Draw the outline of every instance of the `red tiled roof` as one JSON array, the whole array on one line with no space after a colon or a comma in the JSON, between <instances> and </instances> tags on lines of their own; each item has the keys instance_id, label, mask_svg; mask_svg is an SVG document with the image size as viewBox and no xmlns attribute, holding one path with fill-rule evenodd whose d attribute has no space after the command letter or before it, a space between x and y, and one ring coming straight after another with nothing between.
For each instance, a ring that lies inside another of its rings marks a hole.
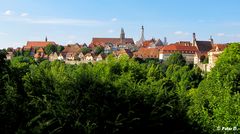
<instances>
[{"instance_id":1,"label":"red tiled roof","mask_svg":"<svg viewBox=\"0 0 240 134\"><path fill-rule=\"evenodd\" d=\"M143 47L149 47L153 42L154 44L154 40L153 39L151 40L147 40L143 42Z\"/></svg>"},{"instance_id":2,"label":"red tiled roof","mask_svg":"<svg viewBox=\"0 0 240 134\"><path fill-rule=\"evenodd\" d=\"M143 59L150 58L159 58L159 48L141 48L136 52L134 53L134 57L143 58Z\"/></svg>"},{"instance_id":3,"label":"red tiled roof","mask_svg":"<svg viewBox=\"0 0 240 134\"><path fill-rule=\"evenodd\" d=\"M163 53L172 53L176 52L185 53L193 53L198 52L197 47L193 46L187 46L172 44L174 45L168 45L163 47L161 50Z\"/></svg>"},{"instance_id":4,"label":"red tiled roof","mask_svg":"<svg viewBox=\"0 0 240 134\"><path fill-rule=\"evenodd\" d=\"M214 48L210 50L210 52L217 51L215 50L219 51L223 51L227 46L228 45L220 44L214 44L213 47ZM217 49L218 49L219 50L217 50Z\"/></svg>"},{"instance_id":5,"label":"red tiled roof","mask_svg":"<svg viewBox=\"0 0 240 134\"><path fill-rule=\"evenodd\" d=\"M65 56L68 54L66 53L79 53L81 50L82 46L80 45L66 45L68 46L64 46L64 50L62 51L62 55Z\"/></svg>"},{"instance_id":6,"label":"red tiled roof","mask_svg":"<svg viewBox=\"0 0 240 134\"><path fill-rule=\"evenodd\" d=\"M121 43L121 39L119 38L93 38L91 43L90 46L91 47L99 46L103 46L108 43L111 43L117 45ZM134 44L134 42L132 38L125 38L124 41L125 44Z\"/></svg>"},{"instance_id":7,"label":"red tiled roof","mask_svg":"<svg viewBox=\"0 0 240 134\"><path fill-rule=\"evenodd\" d=\"M128 49L121 49L123 50L115 51L113 52L115 56L128 55L130 57L134 56L133 55L132 52Z\"/></svg>"},{"instance_id":8,"label":"red tiled roof","mask_svg":"<svg viewBox=\"0 0 240 134\"><path fill-rule=\"evenodd\" d=\"M55 42L51 42L39 41L28 41L26 46L24 46L24 49L31 49L33 46L33 48L40 47L45 47L50 44L56 45L56 43Z\"/></svg>"}]
</instances>

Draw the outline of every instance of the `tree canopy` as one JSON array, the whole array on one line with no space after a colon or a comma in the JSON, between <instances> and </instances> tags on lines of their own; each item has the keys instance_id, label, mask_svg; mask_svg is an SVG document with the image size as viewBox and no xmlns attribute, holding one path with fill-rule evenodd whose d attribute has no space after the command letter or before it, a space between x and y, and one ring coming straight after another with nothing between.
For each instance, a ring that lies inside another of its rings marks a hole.
<instances>
[{"instance_id":1,"label":"tree canopy","mask_svg":"<svg viewBox=\"0 0 240 134\"><path fill-rule=\"evenodd\" d=\"M191 91L191 104L190 109L188 113L192 120L202 126L206 132L210 133L214 133L218 132L216 128L228 127L230 128L239 127L240 121L240 93L239 95L240 87L239 85L240 81L240 73L239 69L240 65L240 43L234 43L230 45L225 50L220 56L215 66L207 76L207 78L203 80L200 84L198 89Z\"/></svg>"},{"instance_id":2,"label":"tree canopy","mask_svg":"<svg viewBox=\"0 0 240 134\"><path fill-rule=\"evenodd\" d=\"M174 64L178 65L183 66L186 64L186 60L185 59L182 55L181 53L173 53L173 55L172 53L166 61L166 64L169 65Z\"/></svg>"},{"instance_id":3,"label":"tree canopy","mask_svg":"<svg viewBox=\"0 0 240 134\"><path fill-rule=\"evenodd\" d=\"M52 44L49 44L44 48L44 51L47 55L51 55L49 54L53 53L57 51L57 46Z\"/></svg>"},{"instance_id":4,"label":"tree canopy","mask_svg":"<svg viewBox=\"0 0 240 134\"><path fill-rule=\"evenodd\" d=\"M184 134L189 133L223 133L226 131L218 131L218 127L232 127L237 126L240 122L240 115L239 111L240 107L239 83L240 49L240 44L236 43L229 46L221 55L216 65L208 75L204 77L199 68L193 67L185 64L181 55L177 54L172 55L169 60L167 65L153 62L139 62L124 56L117 58L110 56L104 61L99 62L92 64L68 65L58 61L50 62L46 60L41 62L36 62L31 58L22 56L13 58L10 63L5 59L6 51L0 51L0 78L0 133L109 133L180 133Z\"/></svg>"},{"instance_id":5,"label":"tree canopy","mask_svg":"<svg viewBox=\"0 0 240 134\"><path fill-rule=\"evenodd\" d=\"M81 51L84 55L90 52L91 50L91 49L87 47L83 47L82 49L81 47Z\"/></svg>"},{"instance_id":6,"label":"tree canopy","mask_svg":"<svg viewBox=\"0 0 240 134\"><path fill-rule=\"evenodd\" d=\"M98 55L99 54L103 53L104 49L103 47L99 46L98 46L94 48L94 53Z\"/></svg>"}]
</instances>

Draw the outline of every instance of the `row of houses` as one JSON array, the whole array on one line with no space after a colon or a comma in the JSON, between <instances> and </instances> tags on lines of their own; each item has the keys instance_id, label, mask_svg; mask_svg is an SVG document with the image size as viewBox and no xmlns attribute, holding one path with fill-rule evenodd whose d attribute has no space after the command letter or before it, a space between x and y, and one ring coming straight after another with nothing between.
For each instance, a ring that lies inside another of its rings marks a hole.
<instances>
[{"instance_id":1,"label":"row of houses","mask_svg":"<svg viewBox=\"0 0 240 134\"><path fill-rule=\"evenodd\" d=\"M124 29L121 29L120 38L93 38L91 42L88 46L85 44L82 45L78 44L71 44L64 46L63 51L59 52L54 52L48 56L44 50L46 46L50 44L55 46L59 45L52 41L48 41L47 37L44 41L28 41L26 45L21 48L18 48L18 50L25 51L30 51L30 55L34 57L37 60L41 58L46 59L50 61L59 60L65 61L67 63L74 64L90 62L96 62L105 59L107 55L112 54L117 57L119 57L122 55L126 55L131 58L150 59L158 59L159 61L163 61L167 60L170 55L177 52L182 53L183 57L186 59L187 63L202 66L202 60L208 58L210 63L202 69L208 71L214 66L217 59L227 45L225 44L214 44L214 40L211 36L209 40L203 41L198 41L194 32L192 41L181 41L174 43L168 45L166 36L163 41L160 39L155 39L145 40L144 35L144 27L141 28L141 36L139 40L136 44L132 38L125 38L125 34ZM102 48L104 50L99 54L95 54L97 53L93 50L98 47ZM82 50L86 48L90 50L86 53L83 53ZM8 59L10 59L12 54L10 50L8 55Z\"/></svg>"}]
</instances>

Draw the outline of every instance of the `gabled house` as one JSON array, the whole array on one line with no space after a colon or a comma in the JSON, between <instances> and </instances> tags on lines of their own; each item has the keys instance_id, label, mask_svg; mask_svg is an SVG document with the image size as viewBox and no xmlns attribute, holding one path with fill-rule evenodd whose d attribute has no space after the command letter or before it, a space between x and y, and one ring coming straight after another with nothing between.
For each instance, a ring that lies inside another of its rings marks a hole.
<instances>
[{"instance_id":1,"label":"gabled house","mask_svg":"<svg viewBox=\"0 0 240 134\"><path fill-rule=\"evenodd\" d=\"M218 58L220 55L224 50L227 46L228 45L219 44L217 44L213 46L213 49L208 52L209 63L208 63L211 67L212 69L214 67L216 62L218 59Z\"/></svg>"},{"instance_id":2,"label":"gabled house","mask_svg":"<svg viewBox=\"0 0 240 134\"><path fill-rule=\"evenodd\" d=\"M75 61L73 60L78 60L79 58L78 57L78 53L74 52L68 52L66 55L66 60Z\"/></svg>"},{"instance_id":3,"label":"gabled house","mask_svg":"<svg viewBox=\"0 0 240 134\"><path fill-rule=\"evenodd\" d=\"M58 60L63 61L64 59L64 58L61 53L58 55Z\"/></svg>"},{"instance_id":4,"label":"gabled house","mask_svg":"<svg viewBox=\"0 0 240 134\"><path fill-rule=\"evenodd\" d=\"M112 52L114 53L112 54L118 58L120 58L120 57L125 55L126 56L130 57L129 58L133 57L133 53L128 49L123 49L121 50Z\"/></svg>"},{"instance_id":5,"label":"gabled house","mask_svg":"<svg viewBox=\"0 0 240 134\"><path fill-rule=\"evenodd\" d=\"M141 47L138 51L133 53L134 57L135 58L139 58L144 60L147 59L159 59L159 52L161 47L155 48L147 48Z\"/></svg>"},{"instance_id":6,"label":"gabled house","mask_svg":"<svg viewBox=\"0 0 240 134\"><path fill-rule=\"evenodd\" d=\"M111 54L113 51L113 44L109 43L105 45L104 48L104 53L107 54Z\"/></svg>"},{"instance_id":7,"label":"gabled house","mask_svg":"<svg viewBox=\"0 0 240 134\"><path fill-rule=\"evenodd\" d=\"M41 47L37 49L36 52L37 53L41 54L42 56L44 53L44 49Z\"/></svg>"},{"instance_id":8,"label":"gabled house","mask_svg":"<svg viewBox=\"0 0 240 134\"><path fill-rule=\"evenodd\" d=\"M11 60L14 56L14 53L12 52L7 52L6 58L7 60Z\"/></svg>"},{"instance_id":9,"label":"gabled house","mask_svg":"<svg viewBox=\"0 0 240 134\"><path fill-rule=\"evenodd\" d=\"M69 45L65 46L63 51L61 53L65 60L78 60L78 56L81 50L82 46L78 44L72 44L74 45Z\"/></svg>"},{"instance_id":10,"label":"gabled house","mask_svg":"<svg viewBox=\"0 0 240 134\"><path fill-rule=\"evenodd\" d=\"M85 56L81 51L78 56L79 60L81 61L85 61Z\"/></svg>"},{"instance_id":11,"label":"gabled house","mask_svg":"<svg viewBox=\"0 0 240 134\"><path fill-rule=\"evenodd\" d=\"M94 60L94 54L90 53L87 53L85 56L85 61L88 62L93 62Z\"/></svg>"},{"instance_id":12,"label":"gabled house","mask_svg":"<svg viewBox=\"0 0 240 134\"><path fill-rule=\"evenodd\" d=\"M192 65L194 62L194 57L196 52L197 54L198 50L196 46L186 46L175 44L171 44L173 45L169 45L162 47L164 48L161 48L159 55L159 59L163 61L166 61L169 57L171 54L176 53L178 52L182 54L185 59L187 63L191 63Z\"/></svg>"},{"instance_id":13,"label":"gabled house","mask_svg":"<svg viewBox=\"0 0 240 134\"><path fill-rule=\"evenodd\" d=\"M34 50L32 50L31 54L32 53L31 55L33 55L36 61L37 60L40 58L45 58L46 60L46 54L45 56L44 49L41 47L37 49L35 54L35 52L32 51ZM34 48L30 48L32 49Z\"/></svg>"},{"instance_id":14,"label":"gabled house","mask_svg":"<svg viewBox=\"0 0 240 134\"><path fill-rule=\"evenodd\" d=\"M157 40L153 38L154 39L149 40L145 40L142 45L144 45L141 47L150 48L155 48L159 46L163 46L163 42L159 39L157 39Z\"/></svg>"},{"instance_id":15,"label":"gabled house","mask_svg":"<svg viewBox=\"0 0 240 134\"><path fill-rule=\"evenodd\" d=\"M58 55L55 51L53 54L52 52L49 56L49 61L53 61L58 60Z\"/></svg>"},{"instance_id":16,"label":"gabled house","mask_svg":"<svg viewBox=\"0 0 240 134\"><path fill-rule=\"evenodd\" d=\"M107 56L104 54L100 54L96 57L96 61L100 61L104 60Z\"/></svg>"}]
</instances>

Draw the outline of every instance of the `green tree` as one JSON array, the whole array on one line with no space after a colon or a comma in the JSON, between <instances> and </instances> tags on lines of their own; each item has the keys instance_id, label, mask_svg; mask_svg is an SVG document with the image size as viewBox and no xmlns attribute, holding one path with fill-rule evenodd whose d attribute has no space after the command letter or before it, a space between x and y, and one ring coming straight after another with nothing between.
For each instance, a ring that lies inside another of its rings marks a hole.
<instances>
[{"instance_id":1,"label":"green tree","mask_svg":"<svg viewBox=\"0 0 240 134\"><path fill-rule=\"evenodd\" d=\"M239 69L240 65L240 43L233 43L228 46L220 56L215 66L207 76L207 78L202 81L197 89L190 91L191 97L191 105L189 108L188 114L192 121L202 126L203 130L208 133L218 133L217 127L222 127L226 126L232 128L240 124L240 93L239 95L240 87L240 73Z\"/></svg>"},{"instance_id":2,"label":"green tree","mask_svg":"<svg viewBox=\"0 0 240 134\"><path fill-rule=\"evenodd\" d=\"M9 69L8 66L8 62L6 60L6 54L7 54L6 50L0 50L0 90L2 90L3 86L4 88L4 83L7 78L7 76L6 75ZM1 95L1 91L0 92Z\"/></svg>"},{"instance_id":3,"label":"green tree","mask_svg":"<svg viewBox=\"0 0 240 134\"><path fill-rule=\"evenodd\" d=\"M99 46L98 46L94 48L94 53L98 55L102 53L103 53L104 49L103 47Z\"/></svg>"},{"instance_id":4,"label":"green tree","mask_svg":"<svg viewBox=\"0 0 240 134\"><path fill-rule=\"evenodd\" d=\"M61 53L64 49L64 47L60 45L59 44L56 48L56 52Z\"/></svg>"},{"instance_id":5,"label":"green tree","mask_svg":"<svg viewBox=\"0 0 240 134\"><path fill-rule=\"evenodd\" d=\"M22 53L22 51L16 50L18 51L14 51L14 55L15 57L19 56L23 56Z\"/></svg>"},{"instance_id":6,"label":"green tree","mask_svg":"<svg viewBox=\"0 0 240 134\"><path fill-rule=\"evenodd\" d=\"M82 49L81 47L81 51L84 55L90 52L91 51L90 48L86 47L83 47Z\"/></svg>"},{"instance_id":7,"label":"green tree","mask_svg":"<svg viewBox=\"0 0 240 134\"><path fill-rule=\"evenodd\" d=\"M51 55L50 54L57 51L56 45L50 44L48 44L44 49L44 50L47 55Z\"/></svg>"},{"instance_id":8,"label":"green tree","mask_svg":"<svg viewBox=\"0 0 240 134\"><path fill-rule=\"evenodd\" d=\"M64 133L68 132L73 133L159 133L196 133L193 128L199 128L197 126L190 124L186 116L186 112L189 108L188 95L192 96L195 92L189 88L196 88L198 84L197 82L199 75L198 71L188 66L180 66L176 64L169 65L166 72L166 65L152 63L151 62L142 64L126 56L116 58L111 55L104 61L93 64L68 65L59 61L49 62L50 61L35 62L31 59L27 57L14 57L10 64L6 64L7 70L4 74L7 74L4 81L3 92L0 92L0 125L0 133Z\"/></svg>"},{"instance_id":9,"label":"green tree","mask_svg":"<svg viewBox=\"0 0 240 134\"><path fill-rule=\"evenodd\" d=\"M28 57L30 56L31 51L29 50L24 50L23 52L23 56Z\"/></svg>"},{"instance_id":10,"label":"green tree","mask_svg":"<svg viewBox=\"0 0 240 134\"><path fill-rule=\"evenodd\" d=\"M171 65L176 64L177 65L184 66L186 64L186 60L184 58L181 53L174 53L170 55L169 57L165 62L167 65Z\"/></svg>"}]
</instances>

